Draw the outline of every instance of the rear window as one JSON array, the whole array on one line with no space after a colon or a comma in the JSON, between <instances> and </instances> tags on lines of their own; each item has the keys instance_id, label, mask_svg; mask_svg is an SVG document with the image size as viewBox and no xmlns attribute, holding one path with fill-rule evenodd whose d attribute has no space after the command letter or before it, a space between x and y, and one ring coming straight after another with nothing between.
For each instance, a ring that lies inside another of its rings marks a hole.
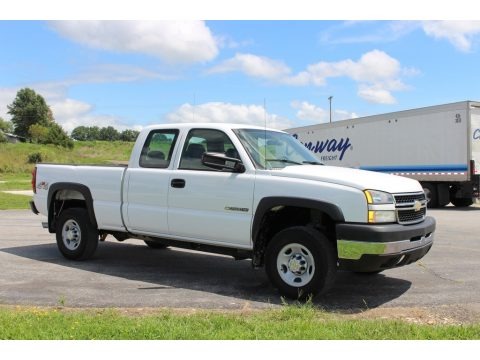
<instances>
[{"instance_id":1,"label":"rear window","mask_svg":"<svg viewBox=\"0 0 480 360\"><path fill-rule=\"evenodd\" d=\"M175 145L179 131L175 129L163 129L159 130L153 130L148 136L142 149L139 163L141 167L150 168L167 168L169 167Z\"/></svg>"}]
</instances>

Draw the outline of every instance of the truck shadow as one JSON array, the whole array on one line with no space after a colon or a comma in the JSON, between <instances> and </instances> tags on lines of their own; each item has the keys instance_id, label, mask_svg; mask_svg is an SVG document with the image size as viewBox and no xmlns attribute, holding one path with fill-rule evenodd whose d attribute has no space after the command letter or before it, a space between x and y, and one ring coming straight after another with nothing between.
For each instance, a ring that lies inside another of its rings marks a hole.
<instances>
[{"instance_id":1,"label":"truck shadow","mask_svg":"<svg viewBox=\"0 0 480 360\"><path fill-rule=\"evenodd\" d=\"M235 261L228 257L189 252L173 248L154 250L141 243L118 243L107 241L100 244L93 259L81 262L66 260L58 251L55 244L46 244L7 248L0 251L25 258L71 268L141 282L135 287L140 300L144 295L165 297L165 293L172 289L184 289L230 297L232 301L239 300L260 303L258 307L265 305L276 305L284 303L296 303L292 301L285 301L271 285L263 269L256 270L251 267L249 260ZM406 292L412 286L409 281L382 275L365 276L347 272L339 272L335 286L328 293L313 300L314 305L330 311L358 312L377 307L397 298ZM174 303L176 307L195 307L195 300L190 303L186 299ZM63 277L60 270L49 279L50 283ZM104 297L98 289L99 293L93 296L92 303ZM142 303L141 307L160 306L156 304ZM84 286L72 281L72 287L80 287ZM161 303L162 307L169 307L169 303ZM71 305L75 306L75 299L71 299ZM128 306L120 302L118 306ZM194 297L198 299L199 295L195 293ZM232 302L227 301L225 307Z\"/></svg>"}]
</instances>

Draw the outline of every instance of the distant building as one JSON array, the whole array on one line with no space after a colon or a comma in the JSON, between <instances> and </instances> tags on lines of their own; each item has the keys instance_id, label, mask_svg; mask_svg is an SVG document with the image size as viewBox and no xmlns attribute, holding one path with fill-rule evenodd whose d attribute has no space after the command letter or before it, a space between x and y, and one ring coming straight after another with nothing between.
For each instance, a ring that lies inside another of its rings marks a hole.
<instances>
[{"instance_id":1,"label":"distant building","mask_svg":"<svg viewBox=\"0 0 480 360\"><path fill-rule=\"evenodd\" d=\"M4 133L7 138L8 142L11 143L26 142L26 138L24 137L9 133Z\"/></svg>"}]
</instances>

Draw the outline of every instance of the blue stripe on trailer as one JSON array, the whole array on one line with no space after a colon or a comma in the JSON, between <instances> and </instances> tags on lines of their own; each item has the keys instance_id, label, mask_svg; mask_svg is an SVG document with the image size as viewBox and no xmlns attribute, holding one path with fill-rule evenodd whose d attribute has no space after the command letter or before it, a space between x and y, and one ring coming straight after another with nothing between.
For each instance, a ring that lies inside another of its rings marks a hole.
<instances>
[{"instance_id":1,"label":"blue stripe on trailer","mask_svg":"<svg viewBox=\"0 0 480 360\"><path fill-rule=\"evenodd\" d=\"M468 166L465 164L450 164L446 165L423 165L387 166L364 166L359 169L365 170L381 172L443 172L465 172L468 170Z\"/></svg>"}]
</instances>

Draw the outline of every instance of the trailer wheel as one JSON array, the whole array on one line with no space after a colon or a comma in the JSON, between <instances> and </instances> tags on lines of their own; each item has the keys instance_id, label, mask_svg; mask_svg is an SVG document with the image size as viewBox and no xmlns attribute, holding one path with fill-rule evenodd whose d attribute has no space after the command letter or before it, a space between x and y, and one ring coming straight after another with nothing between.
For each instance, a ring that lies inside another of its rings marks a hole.
<instances>
[{"instance_id":1,"label":"trailer wheel","mask_svg":"<svg viewBox=\"0 0 480 360\"><path fill-rule=\"evenodd\" d=\"M93 256L94 253L97 248L99 236L98 230L93 226L89 218L87 210L83 208L70 208L61 213L57 222L56 233L56 237L57 245L59 250L65 258L73 260L85 260Z\"/></svg>"},{"instance_id":2,"label":"trailer wheel","mask_svg":"<svg viewBox=\"0 0 480 360\"><path fill-rule=\"evenodd\" d=\"M333 246L324 235L313 228L299 226L285 229L277 233L268 244L265 255L265 262L266 272L271 282L279 291L283 295L289 298L303 300L320 293L326 292L334 283L336 272L336 255Z\"/></svg>"},{"instance_id":3,"label":"trailer wheel","mask_svg":"<svg viewBox=\"0 0 480 360\"><path fill-rule=\"evenodd\" d=\"M473 204L473 199L469 198L455 198L451 199L452 204L457 207L467 207Z\"/></svg>"},{"instance_id":4,"label":"trailer wheel","mask_svg":"<svg viewBox=\"0 0 480 360\"><path fill-rule=\"evenodd\" d=\"M462 193L457 186L452 186L450 190L450 200L453 205L457 207L467 207L473 204L473 199L471 198L457 197L457 193L463 194Z\"/></svg>"},{"instance_id":5,"label":"trailer wheel","mask_svg":"<svg viewBox=\"0 0 480 360\"><path fill-rule=\"evenodd\" d=\"M437 189L435 185L430 183L422 183L422 186L426 196L427 202L427 207L430 208L434 208L438 207L438 196Z\"/></svg>"}]
</instances>

